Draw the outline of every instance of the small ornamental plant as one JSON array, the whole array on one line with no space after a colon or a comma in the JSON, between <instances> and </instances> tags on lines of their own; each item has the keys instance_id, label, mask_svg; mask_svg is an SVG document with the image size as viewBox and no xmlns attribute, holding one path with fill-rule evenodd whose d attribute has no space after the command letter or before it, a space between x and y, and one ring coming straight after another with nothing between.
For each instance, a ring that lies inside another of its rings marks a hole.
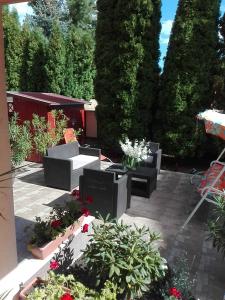
<instances>
[{"instance_id":1,"label":"small ornamental plant","mask_svg":"<svg viewBox=\"0 0 225 300\"><path fill-rule=\"evenodd\" d=\"M216 204L212 214L208 223L208 226L209 234L208 238L212 240L213 244L217 251L221 253L223 257L224 260L225 258L225 197L223 196L218 196L220 197L215 197Z\"/></svg>"},{"instance_id":2,"label":"small ornamental plant","mask_svg":"<svg viewBox=\"0 0 225 300\"><path fill-rule=\"evenodd\" d=\"M119 293L126 294L127 300L136 297L140 297L143 293L149 289L149 285L153 282L164 276L167 268L165 259L161 257L159 251L155 249L154 244L160 237L156 234L151 232L145 227L142 228L134 227L120 223L115 220L109 220L107 217L106 220L101 219L102 223L99 225L94 225L92 237L83 254L83 258L89 270L94 272L96 277L96 286L101 285L105 280L109 280L118 286Z\"/></svg>"},{"instance_id":3,"label":"small ornamental plant","mask_svg":"<svg viewBox=\"0 0 225 300\"><path fill-rule=\"evenodd\" d=\"M106 281L102 289L99 291L92 290L85 286L80 282L75 279L73 275L56 274L52 271L50 271L47 279L35 287L32 291L27 297L28 300L46 299L51 300L74 300L78 299L95 300L116 300L117 292L117 286L110 282L111 281Z\"/></svg>"},{"instance_id":4,"label":"small ornamental plant","mask_svg":"<svg viewBox=\"0 0 225 300\"><path fill-rule=\"evenodd\" d=\"M143 141L134 140L133 142L126 138L124 143L120 141L120 145L122 150L124 153L124 158L123 163L126 167L130 168L134 168L143 160L147 159L148 156L151 152L149 148L149 143L145 141L145 139L141 140Z\"/></svg>"},{"instance_id":5,"label":"small ornamental plant","mask_svg":"<svg viewBox=\"0 0 225 300\"><path fill-rule=\"evenodd\" d=\"M66 202L64 206L55 206L47 217L43 219L39 217L36 217L36 222L33 229L30 244L40 247L49 242L55 239L60 233L64 233L67 227L75 223L81 215L81 211L77 203L74 200Z\"/></svg>"},{"instance_id":6,"label":"small ornamental plant","mask_svg":"<svg viewBox=\"0 0 225 300\"><path fill-rule=\"evenodd\" d=\"M40 247L49 242L55 239L59 234L63 234L65 232L66 228L74 224L82 214L86 217L90 215L89 210L85 207L81 207L81 204L75 200L79 200L79 191L72 193L72 200L67 202L66 202L64 206L56 205L52 210L47 217L43 219L39 217L36 217L36 222L33 228L31 236L30 245ZM84 224L80 230L84 233L88 232L88 224Z\"/></svg>"}]
</instances>

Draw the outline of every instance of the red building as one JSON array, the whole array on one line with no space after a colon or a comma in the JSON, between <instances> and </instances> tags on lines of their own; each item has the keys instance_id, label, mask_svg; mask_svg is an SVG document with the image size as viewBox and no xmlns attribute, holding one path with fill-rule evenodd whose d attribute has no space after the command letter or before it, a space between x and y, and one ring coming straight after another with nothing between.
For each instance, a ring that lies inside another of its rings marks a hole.
<instances>
[{"instance_id":1,"label":"red building","mask_svg":"<svg viewBox=\"0 0 225 300\"><path fill-rule=\"evenodd\" d=\"M14 112L19 113L19 117L21 121L28 120L32 120L32 116L34 113L47 118L48 120L48 113L52 110L63 110L64 114L69 118L68 126L76 129L82 128L85 133L85 119L84 104L89 102L82 99L77 99L56 94L52 93L30 92L7 92L8 106L9 110L9 116Z\"/></svg>"},{"instance_id":2,"label":"red building","mask_svg":"<svg viewBox=\"0 0 225 300\"><path fill-rule=\"evenodd\" d=\"M19 114L20 123L26 120L31 121L34 113L40 116L45 117L49 124L53 124L52 115L48 113L52 110L63 110L63 113L69 118L68 124L68 128L72 128L76 129L83 128L83 133L85 136L86 128L84 104L89 103L82 99L76 99L64 96L51 93L29 92L7 92L8 113L10 117L14 112ZM42 162L42 156L34 150L27 160L37 162ZM81 136L80 139L83 140L84 136Z\"/></svg>"}]
</instances>

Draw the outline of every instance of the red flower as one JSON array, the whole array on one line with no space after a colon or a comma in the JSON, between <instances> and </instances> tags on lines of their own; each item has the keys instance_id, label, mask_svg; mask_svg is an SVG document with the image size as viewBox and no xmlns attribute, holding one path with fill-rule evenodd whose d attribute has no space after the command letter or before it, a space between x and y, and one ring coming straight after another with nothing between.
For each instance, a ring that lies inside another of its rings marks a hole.
<instances>
[{"instance_id":1,"label":"red flower","mask_svg":"<svg viewBox=\"0 0 225 300\"><path fill-rule=\"evenodd\" d=\"M51 227L56 228L60 227L62 224L61 220L53 220L51 223Z\"/></svg>"},{"instance_id":2,"label":"red flower","mask_svg":"<svg viewBox=\"0 0 225 300\"><path fill-rule=\"evenodd\" d=\"M82 233L84 233L88 232L88 229L89 225L88 224L84 224L82 229Z\"/></svg>"},{"instance_id":3,"label":"red flower","mask_svg":"<svg viewBox=\"0 0 225 300\"><path fill-rule=\"evenodd\" d=\"M74 198L79 198L80 197L80 193L78 189L77 191L76 189L72 191L72 196L76 197Z\"/></svg>"},{"instance_id":4,"label":"red flower","mask_svg":"<svg viewBox=\"0 0 225 300\"><path fill-rule=\"evenodd\" d=\"M74 300L74 298L70 295L72 294L66 293L62 295L59 300Z\"/></svg>"},{"instance_id":5,"label":"red flower","mask_svg":"<svg viewBox=\"0 0 225 300\"><path fill-rule=\"evenodd\" d=\"M90 211L86 208L82 208L81 211L84 216L87 217L90 215Z\"/></svg>"},{"instance_id":6,"label":"red flower","mask_svg":"<svg viewBox=\"0 0 225 300\"><path fill-rule=\"evenodd\" d=\"M86 200L88 204L89 202L89 204L93 203L93 197L91 196L87 196Z\"/></svg>"},{"instance_id":7,"label":"red flower","mask_svg":"<svg viewBox=\"0 0 225 300\"><path fill-rule=\"evenodd\" d=\"M56 260L52 260L50 263L50 268L51 270L55 270L59 268L59 264Z\"/></svg>"},{"instance_id":8,"label":"red flower","mask_svg":"<svg viewBox=\"0 0 225 300\"><path fill-rule=\"evenodd\" d=\"M181 292L174 287L172 288L170 288L169 291L169 295L172 296L173 296L178 299L181 299Z\"/></svg>"}]
</instances>

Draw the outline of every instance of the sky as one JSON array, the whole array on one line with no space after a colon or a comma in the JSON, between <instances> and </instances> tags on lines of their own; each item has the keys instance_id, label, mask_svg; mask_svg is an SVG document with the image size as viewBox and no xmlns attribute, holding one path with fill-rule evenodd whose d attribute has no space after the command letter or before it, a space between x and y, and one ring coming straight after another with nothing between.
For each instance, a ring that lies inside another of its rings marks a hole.
<instances>
[{"instance_id":1,"label":"sky","mask_svg":"<svg viewBox=\"0 0 225 300\"><path fill-rule=\"evenodd\" d=\"M163 58L165 57L169 40L169 38L173 22L175 15L178 2L178 0L162 0L162 16L161 20L162 28L160 38L160 46L161 54L160 63L161 69L163 66ZM28 6L26 2L24 3L14 4L10 6L14 6L18 11L20 18L20 20L23 20L26 14L26 13L30 14L32 13L32 9ZM221 13L225 13L225 0L222 0L221 7Z\"/></svg>"}]
</instances>

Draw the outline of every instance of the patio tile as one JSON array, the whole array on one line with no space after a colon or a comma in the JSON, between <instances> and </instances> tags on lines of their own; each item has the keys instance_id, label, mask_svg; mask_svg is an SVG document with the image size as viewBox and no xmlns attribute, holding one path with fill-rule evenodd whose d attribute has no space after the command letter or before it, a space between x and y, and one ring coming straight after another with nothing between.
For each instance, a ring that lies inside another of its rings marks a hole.
<instances>
[{"instance_id":1,"label":"patio tile","mask_svg":"<svg viewBox=\"0 0 225 300\"><path fill-rule=\"evenodd\" d=\"M190 212L199 199L199 197L194 188L190 183L190 175L182 173L166 171L162 170L158 177L157 190L152 193L150 199L141 197L133 196L131 200L131 206L121 218L125 223L130 224L136 223L139 226L147 226L152 230L161 234L162 238L157 244L161 252L167 259L169 263L173 263L177 258L186 252L191 268L192 274L197 277L197 281L195 293L196 297L202 300L222 300L225 289L224 285L225 281L224 262L221 257L212 246L211 241L207 241L206 223L208 212L212 207L207 204L202 206L188 225L182 232L180 230L182 225ZM32 226L35 215L44 216L48 212L55 203L60 203L69 199L69 193L64 191L46 187L44 183L43 171L40 165L36 164L30 164L17 173L17 177L14 184L14 192L16 223L18 255L20 261L29 256L26 246L28 236L24 229L28 226ZM103 169L109 166L109 163L105 162L101 164Z\"/></svg>"}]
</instances>

